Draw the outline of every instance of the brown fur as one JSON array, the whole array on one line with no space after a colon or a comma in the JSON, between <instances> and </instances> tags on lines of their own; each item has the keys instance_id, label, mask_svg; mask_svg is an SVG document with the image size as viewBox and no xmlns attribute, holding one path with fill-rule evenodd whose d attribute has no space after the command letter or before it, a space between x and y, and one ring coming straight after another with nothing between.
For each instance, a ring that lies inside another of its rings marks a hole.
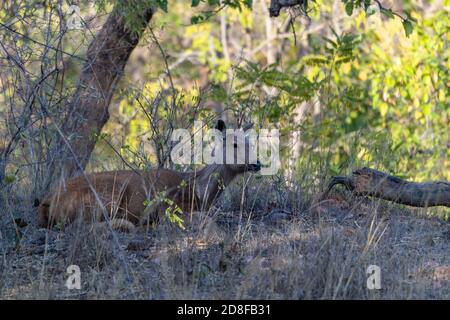
<instances>
[{"instance_id":1,"label":"brown fur","mask_svg":"<svg viewBox=\"0 0 450 320\"><path fill-rule=\"evenodd\" d=\"M248 164L247 158L244 164L215 164L209 165L198 171L185 173L167 169L157 169L146 171L121 170L95 173L84 175L65 181L48 194L38 206L38 224L42 227L50 227L57 223L63 223L71 222L80 217L87 221L96 222L105 220L105 211L111 221L123 220L119 225L124 225L123 221L130 221L133 225L148 224L153 224L165 215L168 208L181 209L184 214L194 211L207 210L224 189L236 176L249 170L256 171L260 170L260 165ZM224 135L224 142L226 138L225 130L227 126L219 119L217 127ZM248 138L245 147L249 147ZM223 143L224 151L227 143Z\"/></svg>"},{"instance_id":2,"label":"brown fur","mask_svg":"<svg viewBox=\"0 0 450 320\"><path fill-rule=\"evenodd\" d=\"M166 169L156 169L148 172L125 170L94 173L70 179L50 193L39 205L38 224L42 227L50 227L56 223L63 223L72 222L80 216L89 221L103 221L104 217L97 200L89 184L91 184L101 201L108 214L110 219L124 219L136 225L146 222L151 223L156 222L164 215L166 208L171 205L162 199L166 198L171 200L185 213L209 208L215 198L219 196L225 186L229 184L235 176L247 170L243 168L236 170L236 166L220 165L210 165L197 172L183 173ZM154 202L146 208L146 200Z\"/></svg>"}]
</instances>

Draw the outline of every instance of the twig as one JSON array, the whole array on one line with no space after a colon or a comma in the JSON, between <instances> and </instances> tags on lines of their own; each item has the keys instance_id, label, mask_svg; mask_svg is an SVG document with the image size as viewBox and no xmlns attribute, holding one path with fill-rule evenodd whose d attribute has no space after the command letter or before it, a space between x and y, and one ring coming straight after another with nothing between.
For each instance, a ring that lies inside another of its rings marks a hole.
<instances>
[{"instance_id":1,"label":"twig","mask_svg":"<svg viewBox=\"0 0 450 320\"><path fill-rule=\"evenodd\" d=\"M87 62L88 60L70 53L59 49L41 42L33 39L15 30L0 22L0 26L6 29L11 32L16 34L34 43L42 46L46 48L54 50L54 51L62 53L71 57L75 58L84 62Z\"/></svg>"}]
</instances>

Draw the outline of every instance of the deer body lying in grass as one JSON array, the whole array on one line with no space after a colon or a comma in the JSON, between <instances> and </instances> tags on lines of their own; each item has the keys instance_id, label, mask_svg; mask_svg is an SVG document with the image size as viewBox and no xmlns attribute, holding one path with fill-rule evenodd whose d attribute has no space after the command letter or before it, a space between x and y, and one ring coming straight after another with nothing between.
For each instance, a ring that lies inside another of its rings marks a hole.
<instances>
[{"instance_id":1,"label":"deer body lying in grass","mask_svg":"<svg viewBox=\"0 0 450 320\"><path fill-rule=\"evenodd\" d=\"M192 172L182 172L166 169L156 169L148 171L122 170L94 173L70 179L49 193L38 205L38 226L49 228L56 224L64 224L72 222L79 218L89 222L104 221L106 212L113 227L129 229L137 225L150 224L156 223L167 214L167 210L175 210L179 213L190 213L194 211L208 210L214 201L235 177L248 171L259 171L261 166L258 160L255 164L250 164L247 157L240 165L236 160L236 151L234 164L210 164L200 170ZM223 121L219 120L215 128L223 132L223 155L226 155L226 145L225 125ZM246 136L245 143L245 150L248 155L249 140ZM238 148L235 142L232 147Z\"/></svg>"}]
</instances>

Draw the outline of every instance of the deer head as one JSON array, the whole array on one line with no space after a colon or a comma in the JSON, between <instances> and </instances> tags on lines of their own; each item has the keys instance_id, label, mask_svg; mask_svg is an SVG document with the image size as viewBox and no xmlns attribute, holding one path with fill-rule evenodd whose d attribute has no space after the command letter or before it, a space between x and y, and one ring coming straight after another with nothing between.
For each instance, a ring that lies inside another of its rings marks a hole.
<instances>
[{"instance_id":1,"label":"deer head","mask_svg":"<svg viewBox=\"0 0 450 320\"><path fill-rule=\"evenodd\" d=\"M256 172L261 169L261 164L256 156L256 136L251 136L252 132L251 131L253 124L249 123L242 128L237 130L227 130L226 126L223 120L218 120L215 129L219 130L222 134L222 144L218 143L218 147L222 146L223 163L226 167L229 170L236 174L243 173L247 171Z\"/></svg>"}]
</instances>

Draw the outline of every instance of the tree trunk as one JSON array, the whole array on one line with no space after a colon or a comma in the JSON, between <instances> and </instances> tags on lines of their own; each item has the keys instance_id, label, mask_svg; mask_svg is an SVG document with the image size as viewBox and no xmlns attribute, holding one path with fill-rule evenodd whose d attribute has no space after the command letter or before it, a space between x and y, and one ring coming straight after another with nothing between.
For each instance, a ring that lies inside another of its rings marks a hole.
<instances>
[{"instance_id":1,"label":"tree trunk","mask_svg":"<svg viewBox=\"0 0 450 320\"><path fill-rule=\"evenodd\" d=\"M136 23L143 21L135 33L125 28L125 22L116 6L100 31L92 41L87 51L87 60L84 65L75 91L67 107L67 114L61 126L62 131L70 144L70 148L60 134L56 137L49 154L47 171L49 175L44 187L44 191L49 189L60 177L71 177L81 174L88 162L96 143L96 134L99 134L109 118L108 108L117 84L123 73L124 68L131 53L138 43L153 14L153 9L149 8L140 13L142 19L136 19ZM73 157L74 152L78 158Z\"/></svg>"},{"instance_id":2,"label":"tree trunk","mask_svg":"<svg viewBox=\"0 0 450 320\"><path fill-rule=\"evenodd\" d=\"M450 208L450 182L435 181L420 183L410 182L387 174L383 172L368 168L363 168L354 171L352 175L348 177L334 177L330 182L325 195L337 184L343 184L349 190L358 195L371 196L391 201L416 207L446 206Z\"/></svg>"}]
</instances>

